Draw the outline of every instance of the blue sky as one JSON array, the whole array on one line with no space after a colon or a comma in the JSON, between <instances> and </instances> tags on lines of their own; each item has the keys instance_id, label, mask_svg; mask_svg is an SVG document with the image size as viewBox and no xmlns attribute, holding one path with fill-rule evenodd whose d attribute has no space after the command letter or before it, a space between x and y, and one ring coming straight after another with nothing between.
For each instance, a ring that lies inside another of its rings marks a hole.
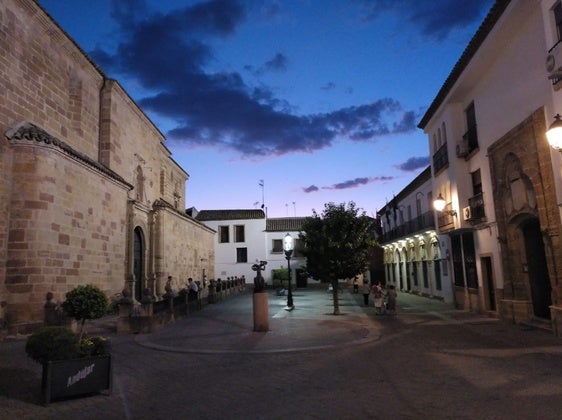
<instances>
[{"instance_id":1,"label":"blue sky","mask_svg":"<svg viewBox=\"0 0 562 420\"><path fill-rule=\"evenodd\" d=\"M427 137L416 126L490 8L494 0L224 0L210 1L164 0L38 0L41 5L92 58L109 77L117 79L166 137L166 144L175 159L191 176L186 185L186 205L199 210L257 208L264 202L269 217L306 216L322 211L325 203L354 202L371 216L430 164Z\"/></svg>"}]
</instances>

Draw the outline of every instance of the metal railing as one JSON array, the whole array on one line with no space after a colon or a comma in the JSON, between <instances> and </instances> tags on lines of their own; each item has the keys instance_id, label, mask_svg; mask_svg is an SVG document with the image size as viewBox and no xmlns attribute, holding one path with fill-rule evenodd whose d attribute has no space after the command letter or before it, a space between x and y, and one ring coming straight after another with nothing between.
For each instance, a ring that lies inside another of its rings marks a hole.
<instances>
[{"instance_id":1,"label":"metal railing","mask_svg":"<svg viewBox=\"0 0 562 420\"><path fill-rule=\"evenodd\" d=\"M417 217L393 228L387 232L385 232L381 235L380 242L384 243L422 231L435 228L434 214L433 211L429 211Z\"/></svg>"}]
</instances>

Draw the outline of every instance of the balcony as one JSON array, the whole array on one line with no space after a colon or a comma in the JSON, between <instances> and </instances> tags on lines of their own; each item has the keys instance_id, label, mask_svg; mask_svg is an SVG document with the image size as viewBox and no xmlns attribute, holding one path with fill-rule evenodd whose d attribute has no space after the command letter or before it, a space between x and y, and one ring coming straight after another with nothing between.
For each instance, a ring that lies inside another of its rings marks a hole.
<instances>
[{"instance_id":1,"label":"balcony","mask_svg":"<svg viewBox=\"0 0 562 420\"><path fill-rule=\"evenodd\" d=\"M466 147L467 155L471 154L474 150L478 149L478 145L477 126L473 124L463 136L462 141L462 143L466 145Z\"/></svg>"},{"instance_id":2,"label":"balcony","mask_svg":"<svg viewBox=\"0 0 562 420\"><path fill-rule=\"evenodd\" d=\"M445 206L442 212L437 212L437 223L439 230L449 230L454 228L456 213L451 213L452 207L451 202Z\"/></svg>"},{"instance_id":3,"label":"balcony","mask_svg":"<svg viewBox=\"0 0 562 420\"><path fill-rule=\"evenodd\" d=\"M484 203L483 199L483 195L484 194L480 193L468 199L470 210L470 216L471 216L469 220L472 222L476 222L480 221L486 217Z\"/></svg>"},{"instance_id":4,"label":"balcony","mask_svg":"<svg viewBox=\"0 0 562 420\"><path fill-rule=\"evenodd\" d=\"M380 243L384 243L423 231L436 228L435 227L433 211L429 211L415 218L395 227L388 232L383 233L380 239Z\"/></svg>"}]
</instances>

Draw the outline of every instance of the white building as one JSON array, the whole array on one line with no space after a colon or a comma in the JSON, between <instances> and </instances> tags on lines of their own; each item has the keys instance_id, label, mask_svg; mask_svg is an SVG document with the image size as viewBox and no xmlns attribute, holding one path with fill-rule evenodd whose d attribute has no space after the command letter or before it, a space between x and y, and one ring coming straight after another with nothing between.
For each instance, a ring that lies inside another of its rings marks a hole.
<instances>
[{"instance_id":1,"label":"white building","mask_svg":"<svg viewBox=\"0 0 562 420\"><path fill-rule=\"evenodd\" d=\"M453 303L451 267L448 238L439 236L435 230L435 216L433 208L433 202L431 170L429 166L377 213L382 223L382 235L378 240L384 251L384 268L386 283L394 285L398 290L441 299L449 303Z\"/></svg>"},{"instance_id":2,"label":"white building","mask_svg":"<svg viewBox=\"0 0 562 420\"><path fill-rule=\"evenodd\" d=\"M447 205L438 217L437 230L450 239L455 301L463 308L494 313L513 322L543 322L558 335L562 334L562 257L560 241L561 225L560 207L562 202L561 155L548 146L545 133L555 114L562 112L561 74L558 70L562 65L562 8L560 0L498 0L452 70L419 124L428 136L432 159L433 191L436 198L442 195Z\"/></svg>"},{"instance_id":3,"label":"white building","mask_svg":"<svg viewBox=\"0 0 562 420\"><path fill-rule=\"evenodd\" d=\"M304 260L299 253L299 244L298 237L304 218L273 218L267 219L262 209L214 210L202 210L198 212L194 209L189 210L196 219L215 231L215 263L214 270L216 278L225 279L232 277L245 277L247 284L251 284L256 274L252 269L252 265L263 260L267 263L262 274L266 283L272 285L273 270L289 267L283 251L283 237L289 233L294 239L295 247L291 260L291 278L295 281L293 285L306 288L307 280L301 268L304 264Z\"/></svg>"}]
</instances>

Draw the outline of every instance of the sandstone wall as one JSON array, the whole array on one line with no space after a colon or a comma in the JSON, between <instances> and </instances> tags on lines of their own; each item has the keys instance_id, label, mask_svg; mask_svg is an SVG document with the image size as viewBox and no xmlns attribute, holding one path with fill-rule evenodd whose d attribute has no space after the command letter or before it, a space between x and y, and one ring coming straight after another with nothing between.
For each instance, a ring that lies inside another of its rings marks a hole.
<instances>
[{"instance_id":1,"label":"sandstone wall","mask_svg":"<svg viewBox=\"0 0 562 420\"><path fill-rule=\"evenodd\" d=\"M58 25L32 0L3 0L0 5L0 174L0 324L29 325L42 322L42 308L47 291L54 292L56 302L64 300L64 294L77 285L91 283L97 285L111 297L119 293L125 288L154 287L153 281L171 273L177 279L200 278L204 264L208 278L214 275L213 232L185 215L185 183L190 176L171 157L163 135L117 82L107 77ZM135 229L143 232L142 279L134 276L135 258L140 258L134 252Z\"/></svg>"},{"instance_id":2,"label":"sandstone wall","mask_svg":"<svg viewBox=\"0 0 562 420\"><path fill-rule=\"evenodd\" d=\"M37 145L35 141L13 145L12 186L5 280L10 313L21 322L41 319L42 307L47 292L53 292L57 301L64 300L64 294L75 286L81 284L95 284L111 296L121 291L124 278L124 253L126 249L126 199L128 189L125 184L117 182L63 154L55 147L45 144Z\"/></svg>"}]
</instances>

